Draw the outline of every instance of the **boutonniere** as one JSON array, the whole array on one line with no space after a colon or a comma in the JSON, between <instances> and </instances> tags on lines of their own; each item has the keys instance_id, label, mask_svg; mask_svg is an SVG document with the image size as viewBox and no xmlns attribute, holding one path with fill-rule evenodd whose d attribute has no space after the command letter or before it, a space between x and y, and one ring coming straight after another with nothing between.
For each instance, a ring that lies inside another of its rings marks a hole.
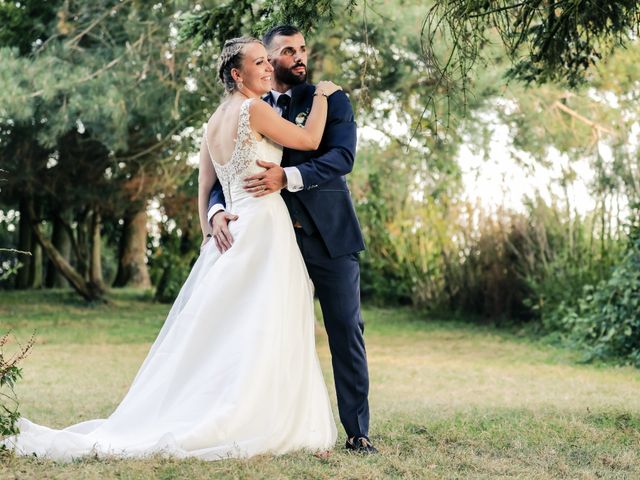
<instances>
[{"instance_id":1,"label":"boutonniere","mask_svg":"<svg viewBox=\"0 0 640 480\"><path fill-rule=\"evenodd\" d=\"M301 112L295 117L295 124L301 127L303 127L305 124L309 113L309 109L305 110L307 111Z\"/></svg>"}]
</instances>

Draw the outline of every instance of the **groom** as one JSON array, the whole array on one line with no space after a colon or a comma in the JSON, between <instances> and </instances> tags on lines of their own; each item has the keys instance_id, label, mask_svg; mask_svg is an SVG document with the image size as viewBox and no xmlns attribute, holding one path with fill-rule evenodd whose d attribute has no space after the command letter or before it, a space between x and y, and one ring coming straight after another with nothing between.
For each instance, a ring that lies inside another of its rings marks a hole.
<instances>
[{"instance_id":1,"label":"groom","mask_svg":"<svg viewBox=\"0 0 640 480\"><path fill-rule=\"evenodd\" d=\"M340 418L347 434L346 449L364 453L376 453L368 437L369 417L368 394L369 380L363 332L365 327L360 313L359 266L357 252L364 250L364 243L345 178L353 167L356 143L356 126L351 105L347 96L341 91L329 96L326 126L319 150L306 152L284 148L282 166L268 162L257 162L267 171L245 178L245 189L260 196L280 191L289 211L298 243L321 306L330 346ZM274 72L272 80L273 89L265 98L285 119L303 126L311 108L315 87L307 83L307 52L303 34L294 26L284 25L271 28L263 38ZM209 214L217 247L222 252L230 247L232 238L227 225L237 217L224 211L224 200L220 184L216 183L211 193Z\"/></svg>"}]
</instances>

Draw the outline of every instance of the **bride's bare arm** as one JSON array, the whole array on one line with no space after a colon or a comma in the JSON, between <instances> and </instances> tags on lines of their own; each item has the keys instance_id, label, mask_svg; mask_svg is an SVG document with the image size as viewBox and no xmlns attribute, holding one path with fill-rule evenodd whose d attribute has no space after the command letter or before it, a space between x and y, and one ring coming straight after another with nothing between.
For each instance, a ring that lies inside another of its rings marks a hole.
<instances>
[{"instance_id":1,"label":"bride's bare arm","mask_svg":"<svg viewBox=\"0 0 640 480\"><path fill-rule=\"evenodd\" d=\"M198 188L198 209L200 224L203 236L203 245L207 242L207 234L211 234L211 227L208 220L208 203L211 190L217 178L207 147L204 135L200 146L199 163Z\"/></svg>"},{"instance_id":2,"label":"bride's bare arm","mask_svg":"<svg viewBox=\"0 0 640 480\"><path fill-rule=\"evenodd\" d=\"M330 82L320 82L317 86L311 110L304 129L284 119L270 106L266 102L258 101L251 102L250 115L251 126L253 130L269 138L275 142L286 147L298 150L314 150L318 148L323 134L327 116L327 97L341 88Z\"/></svg>"}]
</instances>

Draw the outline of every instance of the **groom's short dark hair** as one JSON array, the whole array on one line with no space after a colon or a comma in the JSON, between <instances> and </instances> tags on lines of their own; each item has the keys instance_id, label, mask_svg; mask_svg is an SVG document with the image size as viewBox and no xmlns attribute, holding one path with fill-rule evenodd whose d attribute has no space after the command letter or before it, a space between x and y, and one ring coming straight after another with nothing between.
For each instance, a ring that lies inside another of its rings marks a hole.
<instances>
[{"instance_id":1,"label":"groom's short dark hair","mask_svg":"<svg viewBox=\"0 0 640 480\"><path fill-rule=\"evenodd\" d=\"M299 29L292 25L279 25L273 27L265 33L262 40L265 45L268 46L270 45L274 37L279 36L292 36L298 33L301 33Z\"/></svg>"}]
</instances>

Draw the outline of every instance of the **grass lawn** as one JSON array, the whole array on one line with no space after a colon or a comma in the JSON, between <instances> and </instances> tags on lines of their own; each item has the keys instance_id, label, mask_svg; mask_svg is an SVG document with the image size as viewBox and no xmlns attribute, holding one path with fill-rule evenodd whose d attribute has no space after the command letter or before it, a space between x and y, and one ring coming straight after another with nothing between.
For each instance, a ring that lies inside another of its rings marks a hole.
<instances>
[{"instance_id":1,"label":"grass lawn","mask_svg":"<svg viewBox=\"0 0 640 480\"><path fill-rule=\"evenodd\" d=\"M0 478L22 479L61 478L105 479L244 478L382 479L391 478L588 478L640 479L640 371L633 368L578 364L573 353L532 342L492 328L426 318L411 310L364 308L371 383L372 439L382 453L369 457L349 455L340 447L344 441L342 432L331 458L322 460L302 451L278 457L263 456L244 461L232 460L210 462L154 458L142 460L107 460L85 459L68 464L25 458L2 458L0 465ZM22 414L35 422L57 427L108 415L124 395L170 307L151 302L146 295L133 291L115 291L110 305L86 306L68 291L0 292L0 333L10 329L23 342L37 329L37 344L24 365L24 378L18 387ZM333 396L330 362L324 329L317 327L318 352Z\"/></svg>"}]
</instances>

